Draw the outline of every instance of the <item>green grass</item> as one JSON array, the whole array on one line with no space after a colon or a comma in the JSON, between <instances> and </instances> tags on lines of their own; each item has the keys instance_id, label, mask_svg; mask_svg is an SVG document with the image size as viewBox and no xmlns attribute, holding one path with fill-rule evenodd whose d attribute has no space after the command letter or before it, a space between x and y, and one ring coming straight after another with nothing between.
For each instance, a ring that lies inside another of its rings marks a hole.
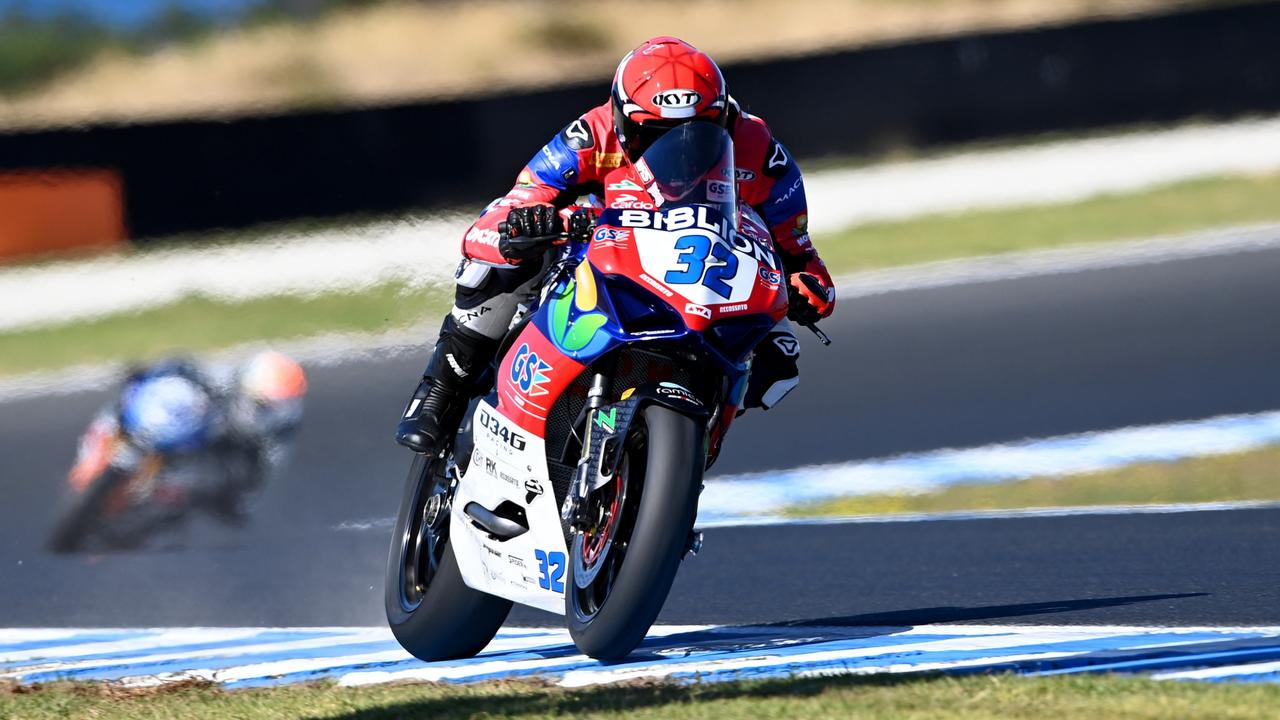
<instances>
[{"instance_id":1,"label":"green grass","mask_svg":"<svg viewBox=\"0 0 1280 720\"><path fill-rule=\"evenodd\" d=\"M0 690L0 717L40 719L74 717L138 720L153 718L380 718L653 718L657 719L822 718L935 718L943 720L1113 718L1154 720L1274 718L1280 702L1280 685L1168 682L1116 676L1081 676L1033 679L1005 676L898 678L848 677L761 681L694 686L638 685L568 691L527 683L496 683L462 686L406 684L351 688L317 685L234 691L194 686L132 692L102 685L58 685L20 692Z\"/></svg>"},{"instance_id":2,"label":"green grass","mask_svg":"<svg viewBox=\"0 0 1280 720\"><path fill-rule=\"evenodd\" d=\"M1261 177L1200 180L1128 195L1108 196L1070 204L930 216L899 222L867 225L816 239L833 274L937 260L1181 232L1247 222L1280 221L1280 173ZM305 299L284 297L232 303L193 299L141 313L36 330L0 333L0 375L124 358L149 358L174 349L201 351L252 340L293 338L329 331L378 332L422 320L434 320L448 307L447 290L404 292L402 285L376 287L365 292Z\"/></svg>"},{"instance_id":3,"label":"green grass","mask_svg":"<svg viewBox=\"0 0 1280 720\"><path fill-rule=\"evenodd\" d=\"M918 494L881 494L850 497L788 510L792 515L866 515L908 512L933 512L1124 504L1155 504L1255 500L1280 500L1280 446L1270 446L1255 451L1202 457L1174 462L1138 464L1110 471L1062 477L1043 477L1011 482L954 485L934 492Z\"/></svg>"},{"instance_id":4,"label":"green grass","mask_svg":"<svg viewBox=\"0 0 1280 720\"><path fill-rule=\"evenodd\" d=\"M451 291L443 288L407 289L400 285L387 285L362 293L321 295L314 297L272 297L240 303L229 303L194 297L141 313L110 316L99 320L0 335L0 375L119 359L149 359L177 351L198 352L261 339L285 339L305 337L330 332L378 332L392 330L443 314L448 308Z\"/></svg>"},{"instance_id":5,"label":"green grass","mask_svg":"<svg viewBox=\"0 0 1280 720\"><path fill-rule=\"evenodd\" d=\"M1261 176L1205 179L1180 183L1138 193L1109 195L1074 203L929 216L904 221L870 224L814 239L827 263L837 273L939 260L1178 233L1227 225L1280 220L1280 173Z\"/></svg>"}]
</instances>

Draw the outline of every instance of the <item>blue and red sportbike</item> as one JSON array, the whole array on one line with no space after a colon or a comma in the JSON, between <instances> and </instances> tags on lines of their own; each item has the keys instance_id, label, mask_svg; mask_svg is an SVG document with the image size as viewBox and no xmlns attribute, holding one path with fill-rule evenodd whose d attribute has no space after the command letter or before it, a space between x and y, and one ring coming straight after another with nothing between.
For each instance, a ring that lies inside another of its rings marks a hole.
<instances>
[{"instance_id":1,"label":"blue and red sportbike","mask_svg":"<svg viewBox=\"0 0 1280 720\"><path fill-rule=\"evenodd\" d=\"M665 601L682 558L701 545L694 528L701 482L742 402L754 347L788 312L784 273L763 221L737 199L732 138L710 123L688 123L664 133L635 164L626 164L607 180L599 221L586 239L556 245L536 304L515 319L497 355L491 394L474 401L452 443L437 456L417 456L408 476L389 554L385 599L388 622L402 646L427 661L473 656L490 642L515 602L564 615L577 648L602 660L627 656L643 639Z\"/></svg>"}]
</instances>

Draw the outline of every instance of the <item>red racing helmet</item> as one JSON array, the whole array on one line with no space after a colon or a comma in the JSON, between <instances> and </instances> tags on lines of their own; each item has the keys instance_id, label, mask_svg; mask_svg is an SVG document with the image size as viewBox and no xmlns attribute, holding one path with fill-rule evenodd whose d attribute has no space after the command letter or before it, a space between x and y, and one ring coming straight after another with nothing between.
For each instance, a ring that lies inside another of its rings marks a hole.
<instances>
[{"instance_id":1,"label":"red racing helmet","mask_svg":"<svg viewBox=\"0 0 1280 720\"><path fill-rule=\"evenodd\" d=\"M726 85L720 69L709 56L683 41L673 37L658 37L645 42L623 58L616 71L611 93L615 127L620 143L633 162L666 130L690 121L710 121L724 127L728 118Z\"/></svg>"}]
</instances>

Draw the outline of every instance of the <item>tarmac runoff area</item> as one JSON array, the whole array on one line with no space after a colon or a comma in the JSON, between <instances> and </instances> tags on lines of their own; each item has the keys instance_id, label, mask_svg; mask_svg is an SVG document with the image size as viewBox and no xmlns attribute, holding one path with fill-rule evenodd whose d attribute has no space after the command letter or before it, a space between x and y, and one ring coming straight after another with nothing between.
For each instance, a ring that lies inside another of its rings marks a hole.
<instances>
[{"instance_id":1,"label":"tarmac runoff area","mask_svg":"<svg viewBox=\"0 0 1280 720\"><path fill-rule=\"evenodd\" d=\"M271 296L355 291L385 283L429 284L448 280L456 267L459 241L473 215L460 213L312 232L286 233L250 244L156 251L139 255L0 269L0 332L45 327L160 306L193 294L233 302ZM942 158L809 173L806 184L813 230L819 234L866 222L900 219L922 214L1078 200L1105 193L1124 192L1205 176L1271 171L1280 168L1280 117L1220 125L1206 125L1110 137L1054 142L1004 150L965 153Z\"/></svg>"}]
</instances>

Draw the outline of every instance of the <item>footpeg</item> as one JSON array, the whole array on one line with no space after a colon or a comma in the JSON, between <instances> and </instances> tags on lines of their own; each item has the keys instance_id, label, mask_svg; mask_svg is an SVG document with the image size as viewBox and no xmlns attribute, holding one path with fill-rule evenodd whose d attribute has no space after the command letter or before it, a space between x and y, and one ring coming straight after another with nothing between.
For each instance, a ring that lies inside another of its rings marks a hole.
<instances>
[{"instance_id":1,"label":"footpeg","mask_svg":"<svg viewBox=\"0 0 1280 720\"><path fill-rule=\"evenodd\" d=\"M685 553L688 556L696 556L702 548L703 544L703 533L698 531L691 531L686 544Z\"/></svg>"},{"instance_id":2,"label":"footpeg","mask_svg":"<svg viewBox=\"0 0 1280 720\"><path fill-rule=\"evenodd\" d=\"M504 541L512 539L521 535L528 531L528 521L523 509L509 501L505 501L492 511L485 508L473 500L463 507L463 512L474 525L499 541Z\"/></svg>"}]
</instances>

